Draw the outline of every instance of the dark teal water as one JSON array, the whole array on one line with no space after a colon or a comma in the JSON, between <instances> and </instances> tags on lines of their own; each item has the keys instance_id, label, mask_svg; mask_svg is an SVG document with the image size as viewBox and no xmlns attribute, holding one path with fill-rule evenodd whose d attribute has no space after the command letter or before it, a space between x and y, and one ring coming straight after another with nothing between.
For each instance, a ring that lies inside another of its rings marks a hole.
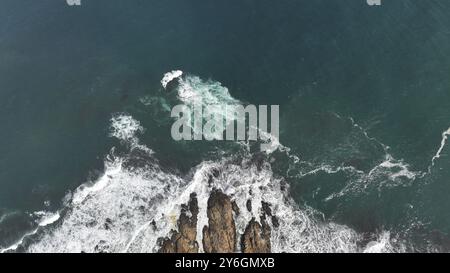
<instances>
[{"instance_id":1,"label":"dark teal water","mask_svg":"<svg viewBox=\"0 0 450 273\"><path fill-rule=\"evenodd\" d=\"M58 210L66 193L102 173L104 158L116 141L108 136L110 119L117 112L127 112L140 121L146 130L141 141L154 150L163 165L182 173L211 156L211 145L199 143L185 146L170 140L170 125L156 109L145 107L139 102L142 97L159 94L162 74L173 69L179 69L206 79L210 78L228 87L232 97L254 104L280 104L281 141L313 169L327 166L328 170L305 175L309 167L300 166L286 174L290 162L280 156L273 165L275 173L290 182L292 195L299 204L306 204L323 213L324 219L347 225L364 234L387 229L405 238L418 251L425 251L430 244L438 250L448 250L450 229L449 144L443 145L439 158L431 162L441 146L442 135L450 126L450 2L443 0L416 1L412 0L383 1L381 7L369 7L364 0L270 1L263 0L217 1L144 1L82 0L81 7L70 7L63 1L42 0L38 1L4 0L0 7L0 216L15 212L20 215L39 210ZM6 219L0 226L0 246L5 246L29 226L26 220ZM384 169L386 161L397 166Z\"/></svg>"}]
</instances>

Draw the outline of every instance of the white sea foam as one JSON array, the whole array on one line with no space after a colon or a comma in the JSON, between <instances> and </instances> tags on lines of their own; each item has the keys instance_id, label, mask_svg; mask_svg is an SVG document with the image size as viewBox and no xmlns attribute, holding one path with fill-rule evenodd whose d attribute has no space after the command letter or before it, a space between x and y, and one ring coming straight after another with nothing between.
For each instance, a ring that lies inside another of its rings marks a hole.
<instances>
[{"instance_id":1,"label":"white sea foam","mask_svg":"<svg viewBox=\"0 0 450 273\"><path fill-rule=\"evenodd\" d=\"M382 146L386 154L390 148L389 146L383 143L374 137L369 136L369 134L366 129L365 129L357 123L355 121L352 117L349 117L349 119L354 127L358 129L367 139L378 144ZM334 113L337 117L342 118L341 116L335 113Z\"/></svg>"},{"instance_id":2,"label":"white sea foam","mask_svg":"<svg viewBox=\"0 0 450 273\"><path fill-rule=\"evenodd\" d=\"M37 233L38 229L34 229L33 231L25 233L20 239L10 246L6 248L2 249L0 249L0 253L6 253L8 252L17 250L17 248L23 244L23 242L25 239L26 238L33 235Z\"/></svg>"},{"instance_id":3,"label":"white sea foam","mask_svg":"<svg viewBox=\"0 0 450 273\"><path fill-rule=\"evenodd\" d=\"M298 178L305 177L310 175L314 175L320 172L324 172L330 174L335 174L341 172L345 172L356 173L362 175L365 173L363 172L358 170L351 166L341 167L335 167L328 165L324 164L312 170L310 170L297 176Z\"/></svg>"},{"instance_id":4,"label":"white sea foam","mask_svg":"<svg viewBox=\"0 0 450 273\"><path fill-rule=\"evenodd\" d=\"M226 122L225 127L237 121L236 115L234 114L238 105L244 105L242 102L232 97L228 89L219 82L210 80L205 81L196 76L189 75L182 77L182 73L175 73L173 71L165 74L161 82L164 88L166 87L168 79L178 78L177 96L179 100L192 109L195 107L202 107L204 117L211 117L209 116L219 117ZM263 131L258 128L252 128L258 131L260 139L265 143L267 143L269 148L264 151L269 154L279 149L289 153L290 149L282 145L277 137L267 132ZM225 112L223 108L217 107L206 107L209 106L218 106L216 105L228 106ZM199 130L194 125L192 130ZM192 124L192 120L189 120L188 124ZM215 136L210 136L208 137L212 138Z\"/></svg>"},{"instance_id":5,"label":"white sea foam","mask_svg":"<svg viewBox=\"0 0 450 273\"><path fill-rule=\"evenodd\" d=\"M410 170L409 165L403 162L403 160L397 160L393 158L390 154L386 154L385 160L368 172L368 177L387 176L389 179L389 181L396 182L400 183L399 179L403 177L408 179L408 181L411 181L417 177L421 175L421 172L415 172Z\"/></svg>"},{"instance_id":6,"label":"white sea foam","mask_svg":"<svg viewBox=\"0 0 450 273\"><path fill-rule=\"evenodd\" d=\"M419 171L412 171L409 164L405 163L404 159L397 159L389 153L390 147L380 141L374 137L369 136L368 132L363 128L355 122L353 118L350 118L351 122L356 128L360 129L362 133L366 136L366 138L377 143L383 147L385 154L385 160L377 166L372 169L369 173L369 176L373 174L380 169L388 171L386 172L389 176L390 180L398 182L398 178L402 178L402 177L406 178L410 180L414 180L415 178L423 176L423 173Z\"/></svg>"},{"instance_id":7,"label":"white sea foam","mask_svg":"<svg viewBox=\"0 0 450 273\"><path fill-rule=\"evenodd\" d=\"M137 133L143 133L144 129L137 120L133 119L130 115L124 114L114 116L111 120L111 130L110 135L120 140L128 142L135 142Z\"/></svg>"},{"instance_id":8,"label":"white sea foam","mask_svg":"<svg viewBox=\"0 0 450 273\"><path fill-rule=\"evenodd\" d=\"M60 219L60 213L58 212L54 213L43 211L40 212L34 213L40 217L40 221L38 222L38 226L43 227L50 225L54 223Z\"/></svg>"},{"instance_id":9,"label":"white sea foam","mask_svg":"<svg viewBox=\"0 0 450 273\"><path fill-rule=\"evenodd\" d=\"M189 105L195 104L200 105L215 105L220 104L224 105L229 104L240 104L240 102L231 96L228 89L219 82L213 81L211 80L205 81L196 76L185 76L187 77L180 78L180 82L178 88L178 96L181 101Z\"/></svg>"},{"instance_id":10,"label":"white sea foam","mask_svg":"<svg viewBox=\"0 0 450 273\"><path fill-rule=\"evenodd\" d=\"M391 240L391 236L390 232L384 231L379 235L377 240L369 242L365 248L363 249L363 253L382 253L397 252L400 250L396 250L396 248L392 246Z\"/></svg>"},{"instance_id":11,"label":"white sea foam","mask_svg":"<svg viewBox=\"0 0 450 273\"><path fill-rule=\"evenodd\" d=\"M154 152L144 145L141 145L139 141L138 134L142 134L145 130L141 125L139 121L135 120L131 115L123 113L117 114L111 118L110 123L111 121L110 130L110 136L114 137L123 142L127 144L133 149L137 148L151 154Z\"/></svg>"},{"instance_id":12,"label":"white sea foam","mask_svg":"<svg viewBox=\"0 0 450 273\"><path fill-rule=\"evenodd\" d=\"M77 189L73 195L72 200L73 204L81 204L88 196L100 191L106 187L114 176L119 174L122 170L122 161L119 159L113 159L110 155L105 162L105 171L103 175L94 183L86 183L81 186Z\"/></svg>"},{"instance_id":13,"label":"white sea foam","mask_svg":"<svg viewBox=\"0 0 450 273\"><path fill-rule=\"evenodd\" d=\"M441 144L438 150L431 160L431 164L429 168L429 172L431 172L431 168L434 167L435 163L435 161L439 159L441 156L442 151L443 151L449 136L450 136L450 128L447 129L447 130L442 133L442 137Z\"/></svg>"},{"instance_id":14,"label":"white sea foam","mask_svg":"<svg viewBox=\"0 0 450 273\"><path fill-rule=\"evenodd\" d=\"M148 241L148 249L142 250L151 252L156 245L156 239L161 236L166 235L175 224L170 216L171 212L169 207L177 205L170 202L174 193L172 191L177 192L177 186L181 184L177 177L160 172L157 168L147 170L131 171L123 169L109 177L110 181L99 191L82 194L87 197L80 203L74 201L69 205L70 209L65 216L61 225L43 236L39 242L30 246L28 250L32 252L99 252L103 251L112 252L122 252L133 249L132 245L139 235L140 230L150 225L148 220L155 219L160 231L155 231L155 236Z\"/></svg>"},{"instance_id":15,"label":"white sea foam","mask_svg":"<svg viewBox=\"0 0 450 273\"><path fill-rule=\"evenodd\" d=\"M385 154L382 162L375 166L366 174L362 174L362 180L369 182L375 181L378 183L381 179L383 182L378 186L387 186L400 185L404 183L404 177L410 183L415 179L424 175L419 171L415 171L411 170L410 165L406 163L403 159L397 159L393 157L390 153L390 147L377 139L377 138L370 136L366 129L365 129L357 123L356 123L354 119L350 117L349 119L354 127L358 129L368 140L379 145L383 148ZM336 116L342 119L341 116L335 113Z\"/></svg>"},{"instance_id":16,"label":"white sea foam","mask_svg":"<svg viewBox=\"0 0 450 273\"><path fill-rule=\"evenodd\" d=\"M182 76L183 74L183 72L179 70L173 70L173 71L165 73L164 77L162 78L161 83L165 90L169 82Z\"/></svg>"},{"instance_id":17,"label":"white sea foam","mask_svg":"<svg viewBox=\"0 0 450 273\"><path fill-rule=\"evenodd\" d=\"M4 220L5 220L12 215L13 215L15 214L20 212L16 211L11 211L9 212L5 212L1 215L0 220L0 224L2 224Z\"/></svg>"},{"instance_id":18,"label":"white sea foam","mask_svg":"<svg viewBox=\"0 0 450 273\"><path fill-rule=\"evenodd\" d=\"M50 225L54 223L60 219L60 215L59 212L53 213L45 211L41 211L33 213L34 216L38 218L37 223L37 227L35 228L31 231L26 233L18 240L15 243L8 247L4 249L0 249L0 253L6 253L4 252L14 251L23 244L24 240L29 237L34 235L38 232L40 228L43 228Z\"/></svg>"}]
</instances>

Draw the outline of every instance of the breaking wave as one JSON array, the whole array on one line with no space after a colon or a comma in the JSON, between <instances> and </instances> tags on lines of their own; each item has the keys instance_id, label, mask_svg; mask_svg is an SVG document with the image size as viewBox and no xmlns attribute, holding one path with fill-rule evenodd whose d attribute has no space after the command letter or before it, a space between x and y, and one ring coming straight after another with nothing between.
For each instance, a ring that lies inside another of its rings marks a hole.
<instances>
[{"instance_id":1,"label":"breaking wave","mask_svg":"<svg viewBox=\"0 0 450 273\"><path fill-rule=\"evenodd\" d=\"M40 211L32 214L31 216L38 219L35 220L37 224L35 228L33 230L26 233L20 237L20 239L10 246L6 248L2 249L0 249L0 253L3 253L17 250L24 242L25 239L36 234L45 227L54 223L60 219L60 215L59 212L53 213L44 211ZM2 222L4 218L2 216L0 223Z\"/></svg>"}]
</instances>

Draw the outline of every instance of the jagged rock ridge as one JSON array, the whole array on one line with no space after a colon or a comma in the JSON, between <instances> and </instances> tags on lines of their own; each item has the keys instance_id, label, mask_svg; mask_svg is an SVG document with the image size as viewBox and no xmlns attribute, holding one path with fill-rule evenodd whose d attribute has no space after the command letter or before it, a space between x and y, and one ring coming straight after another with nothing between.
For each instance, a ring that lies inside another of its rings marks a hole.
<instances>
[{"instance_id":1,"label":"jagged rock ridge","mask_svg":"<svg viewBox=\"0 0 450 273\"><path fill-rule=\"evenodd\" d=\"M230 197L216 189L212 191L208 200L207 209L208 225L203 227L202 232L203 237L202 244L204 252L209 253L232 253L237 251L238 243L243 253L269 253L271 250L271 228L267 221L270 216L274 227L278 222L275 216L271 214L270 204L262 202L261 224L254 218L248 223L243 234L238 238L235 221L239 214L240 209L235 202L232 201ZM199 252L199 244L196 240L197 234L198 215L199 209L196 194L192 193L188 204L182 206L181 213L177 223L178 231L172 230L170 236L159 240L160 247L159 252L164 253L195 253ZM247 209L251 208L251 199L246 204Z\"/></svg>"},{"instance_id":2,"label":"jagged rock ridge","mask_svg":"<svg viewBox=\"0 0 450 273\"><path fill-rule=\"evenodd\" d=\"M161 248L160 248L159 252L164 253L197 253L199 248L198 244L196 240L197 234L197 219L199 210L197 198L195 193L192 193L188 205L183 205L180 216L177 222L178 227L179 231L172 230L172 235L168 238L160 239ZM189 212L191 216L187 216Z\"/></svg>"}]
</instances>

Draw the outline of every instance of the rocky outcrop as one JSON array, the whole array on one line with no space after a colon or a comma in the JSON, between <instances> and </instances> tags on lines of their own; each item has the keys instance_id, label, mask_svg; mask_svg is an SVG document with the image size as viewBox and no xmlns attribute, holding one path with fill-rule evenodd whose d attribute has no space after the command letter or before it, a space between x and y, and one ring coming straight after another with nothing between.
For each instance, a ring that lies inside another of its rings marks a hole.
<instances>
[{"instance_id":1,"label":"rocky outcrop","mask_svg":"<svg viewBox=\"0 0 450 273\"><path fill-rule=\"evenodd\" d=\"M262 225L253 218L247 226L241 240L241 249L243 253L270 253L271 247L270 240L270 236L271 232L270 228L264 220Z\"/></svg>"},{"instance_id":2,"label":"rocky outcrop","mask_svg":"<svg viewBox=\"0 0 450 273\"><path fill-rule=\"evenodd\" d=\"M210 253L233 253L236 249L236 230L233 215L233 204L228 196L217 190L214 190L211 194L208 203L207 213L208 219L208 226L203 227L203 247L205 252Z\"/></svg>"},{"instance_id":3,"label":"rocky outcrop","mask_svg":"<svg viewBox=\"0 0 450 273\"><path fill-rule=\"evenodd\" d=\"M255 218L252 219L247 226L241 239L241 249L243 253L270 253L271 249L271 240L270 242L271 234L271 229L267 221L268 216L272 218L272 222L274 222L274 218L271 212L270 206L267 202L262 202L262 208L261 223L257 222ZM247 204L248 207L248 201Z\"/></svg>"},{"instance_id":4,"label":"rocky outcrop","mask_svg":"<svg viewBox=\"0 0 450 273\"><path fill-rule=\"evenodd\" d=\"M199 211L197 198L195 193L192 193L188 205L183 205L180 216L177 222L178 227L178 231L173 230L170 238L160 239L160 243L161 247L159 251L161 253L197 253L199 248L196 240L197 234L197 223L198 211Z\"/></svg>"},{"instance_id":5,"label":"rocky outcrop","mask_svg":"<svg viewBox=\"0 0 450 273\"><path fill-rule=\"evenodd\" d=\"M213 190L210 195L207 206L208 225L203 227L202 233L203 237L202 244L204 252L209 253L232 253L237 251L238 240L240 240L241 251L245 253L268 253L271 249L271 228L268 222L269 218L275 228L278 221L271 211L270 204L262 202L261 223L254 218L249 222L240 239L237 234L235 220L240 214L240 209L234 201L227 195L218 190ZM190 197L189 203L182 206L181 214L177 222L178 231L172 230L171 235L166 238L160 238L159 242L160 248L159 252L164 253L197 253L199 250L199 245L196 240L199 208L196 195L194 192ZM247 209L251 208L251 201L249 200L246 205Z\"/></svg>"}]
</instances>

